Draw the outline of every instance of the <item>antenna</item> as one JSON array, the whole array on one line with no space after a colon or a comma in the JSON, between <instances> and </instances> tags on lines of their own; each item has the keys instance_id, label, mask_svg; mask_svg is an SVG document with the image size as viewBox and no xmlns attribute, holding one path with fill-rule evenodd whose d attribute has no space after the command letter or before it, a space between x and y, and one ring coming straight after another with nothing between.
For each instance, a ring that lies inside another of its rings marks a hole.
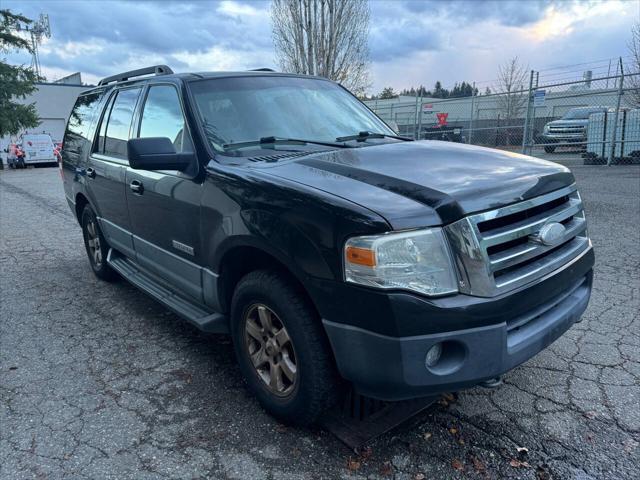
<instances>
[{"instance_id":1,"label":"antenna","mask_svg":"<svg viewBox=\"0 0 640 480\"><path fill-rule=\"evenodd\" d=\"M17 24L16 27L17 32L24 31L30 33L32 56L31 67L39 77L41 74L38 47L44 37L51 38L50 23L48 14L43 14L41 13L37 21L32 24L24 24L26 25Z\"/></svg>"}]
</instances>

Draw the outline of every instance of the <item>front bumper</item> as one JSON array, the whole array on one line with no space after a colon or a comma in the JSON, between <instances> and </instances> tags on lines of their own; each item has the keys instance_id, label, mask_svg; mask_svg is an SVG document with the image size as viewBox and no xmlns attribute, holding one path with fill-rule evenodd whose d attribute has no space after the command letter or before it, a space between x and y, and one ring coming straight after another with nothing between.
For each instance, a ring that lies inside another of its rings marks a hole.
<instances>
[{"instance_id":1,"label":"front bumper","mask_svg":"<svg viewBox=\"0 0 640 480\"><path fill-rule=\"evenodd\" d=\"M342 376L353 383L359 393L384 400L400 400L467 388L505 373L537 354L554 341L579 320L589 301L592 282L593 250L589 249L569 265L535 285L497 299L492 303L462 295L455 297L466 297L466 305L451 311L441 310L441 316L452 320L456 316L481 317L487 320L468 327L408 336L394 336L372 331L352 324L338 323L328 320L323 321L335 356L338 368ZM396 320L416 315L416 296L404 294L389 294ZM438 342L444 343L441 359L432 369L425 366L425 357L429 349ZM424 301L423 321L428 324L435 313L432 302ZM532 304L532 295L548 292L551 287L555 292ZM505 310L518 313L510 317L504 318ZM500 321L490 322L492 306L493 317ZM458 327L467 323L453 321ZM436 317L434 323L440 323Z\"/></svg>"},{"instance_id":2,"label":"front bumper","mask_svg":"<svg viewBox=\"0 0 640 480\"><path fill-rule=\"evenodd\" d=\"M580 143L588 141L585 135L573 135L551 134L543 134L540 138L541 143L547 144L560 143Z\"/></svg>"}]
</instances>

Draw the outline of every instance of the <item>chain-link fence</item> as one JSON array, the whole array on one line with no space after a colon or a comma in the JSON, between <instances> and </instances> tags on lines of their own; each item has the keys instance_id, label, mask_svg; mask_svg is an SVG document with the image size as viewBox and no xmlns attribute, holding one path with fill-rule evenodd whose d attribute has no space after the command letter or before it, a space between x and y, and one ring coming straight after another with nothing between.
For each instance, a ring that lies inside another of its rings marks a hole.
<instances>
[{"instance_id":1,"label":"chain-link fence","mask_svg":"<svg viewBox=\"0 0 640 480\"><path fill-rule=\"evenodd\" d=\"M392 99L366 101L368 106L402 135L418 139L445 140L506 149L536 155L571 151L581 155L586 163L640 163L640 74L619 74L596 78L588 76L580 81L558 83L540 82L537 72L532 71L529 88L503 93L444 99L404 96Z\"/></svg>"}]
</instances>

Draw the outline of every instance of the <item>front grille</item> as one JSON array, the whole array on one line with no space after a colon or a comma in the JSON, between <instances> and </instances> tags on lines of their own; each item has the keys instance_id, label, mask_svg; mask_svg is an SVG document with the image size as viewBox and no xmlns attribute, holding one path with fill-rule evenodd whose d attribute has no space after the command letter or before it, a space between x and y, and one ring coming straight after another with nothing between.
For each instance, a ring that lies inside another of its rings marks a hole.
<instances>
[{"instance_id":1,"label":"front grille","mask_svg":"<svg viewBox=\"0 0 640 480\"><path fill-rule=\"evenodd\" d=\"M450 241L461 281L460 288L462 292L480 296L494 296L529 283L560 268L589 248L590 242L586 235L586 224L580 196L573 185L554 192L499 209L470 216L445 228ZM561 223L565 229L562 237L552 245L544 245L537 237L542 227L553 222Z\"/></svg>"},{"instance_id":2,"label":"front grille","mask_svg":"<svg viewBox=\"0 0 640 480\"><path fill-rule=\"evenodd\" d=\"M583 126L549 126L548 133L556 135L584 135L586 128Z\"/></svg>"}]
</instances>

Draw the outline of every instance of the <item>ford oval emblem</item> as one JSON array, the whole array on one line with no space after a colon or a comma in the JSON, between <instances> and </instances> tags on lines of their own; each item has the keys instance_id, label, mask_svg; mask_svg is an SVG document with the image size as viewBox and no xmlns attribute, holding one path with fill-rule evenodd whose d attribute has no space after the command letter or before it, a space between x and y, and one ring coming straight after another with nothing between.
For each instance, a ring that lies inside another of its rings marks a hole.
<instances>
[{"instance_id":1,"label":"ford oval emblem","mask_svg":"<svg viewBox=\"0 0 640 480\"><path fill-rule=\"evenodd\" d=\"M537 235L534 236L533 240L548 246L553 246L558 244L564 239L566 230L565 226L563 224L556 222L551 222L544 225L540 230Z\"/></svg>"}]
</instances>

